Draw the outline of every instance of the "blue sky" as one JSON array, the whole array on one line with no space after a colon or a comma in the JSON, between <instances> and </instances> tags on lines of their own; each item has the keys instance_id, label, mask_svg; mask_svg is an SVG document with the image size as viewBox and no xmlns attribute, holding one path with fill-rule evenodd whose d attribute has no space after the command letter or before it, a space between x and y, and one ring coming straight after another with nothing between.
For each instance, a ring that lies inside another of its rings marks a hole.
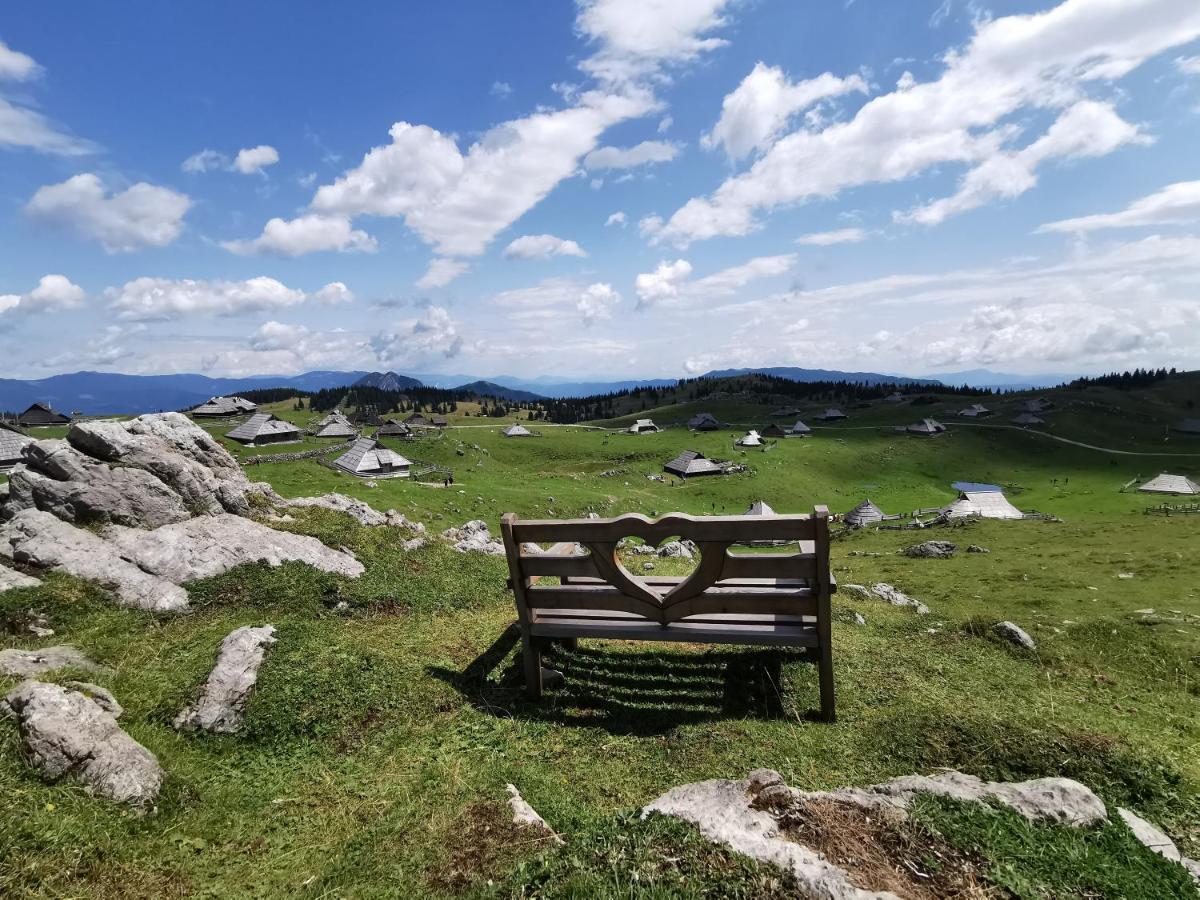
<instances>
[{"instance_id":1,"label":"blue sky","mask_svg":"<svg viewBox=\"0 0 1200 900\"><path fill-rule=\"evenodd\" d=\"M1200 368L1200 6L1193 0L1069 0L1065 2L692 0L579 0L574 4L363 4L352 14L296 3L45 3L7 7L0 22L0 375L31 378L83 368L143 373L286 374L322 367L587 377L678 376L738 365L790 365L924 374L983 366L1017 372L1088 372L1148 364Z\"/></svg>"}]
</instances>

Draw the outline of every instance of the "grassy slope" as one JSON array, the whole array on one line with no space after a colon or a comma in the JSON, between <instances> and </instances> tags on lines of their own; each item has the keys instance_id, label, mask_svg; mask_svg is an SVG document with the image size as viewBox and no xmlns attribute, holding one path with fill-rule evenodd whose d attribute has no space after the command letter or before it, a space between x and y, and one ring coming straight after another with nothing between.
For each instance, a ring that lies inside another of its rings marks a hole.
<instances>
[{"instance_id":1,"label":"grassy slope","mask_svg":"<svg viewBox=\"0 0 1200 900\"><path fill-rule=\"evenodd\" d=\"M43 785L21 760L13 728L0 728L0 893L91 896L391 895L401 889L511 893L530 883L546 894L768 895L784 889L776 876L703 844L687 829L667 823L638 823L626 814L673 784L771 766L797 786L828 787L953 765L989 778L1069 774L1160 822L1195 855L1200 849L1200 726L1197 715L1200 598L1194 574L1200 517L1161 519L1142 515L1147 497L1117 492L1124 480L1156 470L1157 460L1112 457L1016 432L962 429L932 442L848 426L746 455L753 473L672 486L643 477L684 446L732 459L732 432L693 436L678 429L640 438L547 427L543 438L505 440L493 426L399 447L408 455L453 465L460 484L451 490L387 480L373 488L310 462L254 468L286 495L338 490L408 512L438 528L512 509L524 515L641 511L737 512L760 496L781 511L802 511L819 501L843 511L868 494L890 512L949 500L948 481L965 478L1013 484L1014 503L1060 515L1063 523L981 523L950 536L993 551L946 560L910 560L890 552L915 539L900 533L859 534L834 546L841 582L887 580L930 603L932 616L839 596L835 637L840 722L825 727L804 718L815 702L816 673L801 659L752 651L595 644L560 660L568 687L537 707L520 700L511 645L486 682L462 676L468 665L502 636L512 616L503 560L455 554L439 546L403 554L388 530L366 531L329 512L306 511L290 526L355 550L369 570L357 583L316 575L302 567L247 568L190 588L196 612L167 620L108 606L96 590L67 577L50 577L42 588L0 594L4 622L17 623L29 607L49 612L60 641L74 643L112 668L100 677L126 705L124 726L158 755L170 776L158 815L140 820L87 797L73 784ZM1099 895L1173 896L1185 889L1178 872L1136 847L1118 824L1085 835L1054 831L1052 856L1016 821L930 803L921 820L986 851L994 878L1022 896L1090 890ZM235 626L267 622L280 628L240 737L177 736L169 720L204 678L221 637ZM495 815L509 780L569 839L568 849L537 860L478 824ZM1013 652L979 628L1002 617L1024 624L1040 642L1038 654ZM882 409L856 415L851 426L912 414ZM28 636L9 634L6 646L34 646ZM1071 407L1058 416L1055 429L1070 428ZM483 849L465 857L455 847L466 841ZM353 606L348 617L332 611L342 598ZM1153 447L1149 429L1133 441ZM1150 606L1163 618L1134 613Z\"/></svg>"}]
</instances>

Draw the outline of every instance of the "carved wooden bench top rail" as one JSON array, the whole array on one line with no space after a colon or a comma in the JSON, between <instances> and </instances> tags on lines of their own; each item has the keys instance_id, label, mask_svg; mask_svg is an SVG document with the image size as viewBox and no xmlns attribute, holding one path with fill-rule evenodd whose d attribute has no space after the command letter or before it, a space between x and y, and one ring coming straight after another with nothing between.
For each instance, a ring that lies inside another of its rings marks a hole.
<instances>
[{"instance_id":1,"label":"carved wooden bench top rail","mask_svg":"<svg viewBox=\"0 0 1200 900\"><path fill-rule=\"evenodd\" d=\"M829 569L828 510L820 505L806 515L696 517L676 512L653 520L634 513L612 519L522 520L510 512L500 521L525 650L526 684L534 697L541 694L541 648L547 640L593 638L811 647L820 661L822 713L828 720L833 718L833 681L829 643L830 597L836 586ZM624 538L638 538L655 547L671 537L694 542L701 555L695 570L686 577L638 576L626 570L617 552ZM769 542L795 544L795 552L750 552L744 545ZM554 543L547 551L535 545Z\"/></svg>"}]
</instances>

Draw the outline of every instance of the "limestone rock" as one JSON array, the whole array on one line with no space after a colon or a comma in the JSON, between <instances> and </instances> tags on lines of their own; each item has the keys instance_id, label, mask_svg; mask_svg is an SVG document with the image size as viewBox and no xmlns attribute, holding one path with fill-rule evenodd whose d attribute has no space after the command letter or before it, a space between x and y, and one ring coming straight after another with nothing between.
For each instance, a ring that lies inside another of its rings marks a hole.
<instances>
[{"instance_id":1,"label":"limestone rock","mask_svg":"<svg viewBox=\"0 0 1200 900\"><path fill-rule=\"evenodd\" d=\"M454 550L461 553L472 552L479 552L491 555L504 555L505 551L503 543L498 539L491 537L487 523L481 520L470 520L460 527L448 529L441 533L443 538L454 542Z\"/></svg>"},{"instance_id":2,"label":"limestone rock","mask_svg":"<svg viewBox=\"0 0 1200 900\"><path fill-rule=\"evenodd\" d=\"M267 648L275 643L273 625L258 627L245 626L234 630L222 642L216 664L210 673L198 700L184 709L176 718L174 724L177 729L198 729L216 733L234 733L240 730L248 697L257 680L258 669L263 661Z\"/></svg>"},{"instance_id":3,"label":"limestone rock","mask_svg":"<svg viewBox=\"0 0 1200 900\"><path fill-rule=\"evenodd\" d=\"M221 574L238 565L260 561L275 567L286 561L299 561L325 572L356 578L364 571L363 565L348 554L330 549L315 538L276 530L259 522L229 514L196 518L144 532L133 529L114 527L105 530L106 543L142 570L177 584Z\"/></svg>"},{"instance_id":4,"label":"limestone rock","mask_svg":"<svg viewBox=\"0 0 1200 900\"><path fill-rule=\"evenodd\" d=\"M541 816L524 799L516 787L510 783L505 786L510 796L508 803L513 813L513 823L522 826L532 828L542 833L554 844L561 845L565 843L561 836L552 830Z\"/></svg>"},{"instance_id":5,"label":"limestone rock","mask_svg":"<svg viewBox=\"0 0 1200 900\"><path fill-rule=\"evenodd\" d=\"M1013 644L1030 651L1036 651L1037 647L1036 643L1028 633L1014 623L1007 621L1001 621L992 626L992 631L1000 637Z\"/></svg>"},{"instance_id":6,"label":"limestone rock","mask_svg":"<svg viewBox=\"0 0 1200 900\"><path fill-rule=\"evenodd\" d=\"M0 592L17 588L34 587L41 584L40 580L31 576L27 575L5 566L0 566Z\"/></svg>"},{"instance_id":7,"label":"limestone rock","mask_svg":"<svg viewBox=\"0 0 1200 900\"><path fill-rule=\"evenodd\" d=\"M58 685L26 680L7 695L6 704L16 719L23 744L29 758L45 777L54 780L69 775L82 781L88 790L108 799L140 806L150 805L159 794L164 774L155 756L121 729L113 715L84 694Z\"/></svg>"},{"instance_id":8,"label":"limestone rock","mask_svg":"<svg viewBox=\"0 0 1200 900\"><path fill-rule=\"evenodd\" d=\"M966 553L985 554L990 553L989 549L977 544L971 544L966 549Z\"/></svg>"},{"instance_id":9,"label":"limestone rock","mask_svg":"<svg viewBox=\"0 0 1200 900\"><path fill-rule=\"evenodd\" d=\"M913 607L918 614L923 615L929 614L930 610L928 606L904 593L888 583L876 583L870 587L871 593L876 597L892 605Z\"/></svg>"},{"instance_id":10,"label":"limestone rock","mask_svg":"<svg viewBox=\"0 0 1200 900\"><path fill-rule=\"evenodd\" d=\"M389 510L383 514L365 502L337 493L331 493L322 496L297 498L285 501L285 505L292 507L321 507L344 513L352 517L360 524L368 527L389 526L403 528L416 533L424 533L425 527L422 523L412 522L402 514L394 510Z\"/></svg>"},{"instance_id":11,"label":"limestone rock","mask_svg":"<svg viewBox=\"0 0 1200 900\"><path fill-rule=\"evenodd\" d=\"M694 559L694 549L690 547L683 541L669 541L661 546L656 553L661 557L666 558L673 558Z\"/></svg>"},{"instance_id":12,"label":"limestone rock","mask_svg":"<svg viewBox=\"0 0 1200 900\"><path fill-rule=\"evenodd\" d=\"M1200 886L1200 862L1184 857L1170 837L1153 824L1127 809L1118 807L1118 813L1137 839L1147 848L1169 860L1178 863L1186 868L1196 882Z\"/></svg>"},{"instance_id":13,"label":"limestone rock","mask_svg":"<svg viewBox=\"0 0 1200 900\"><path fill-rule=\"evenodd\" d=\"M83 694L115 718L119 719L124 711L123 707L109 690L94 683L78 681L66 681L63 686L71 688Z\"/></svg>"},{"instance_id":14,"label":"limestone rock","mask_svg":"<svg viewBox=\"0 0 1200 900\"><path fill-rule=\"evenodd\" d=\"M150 574L122 557L117 547L88 531L74 527L49 513L34 509L18 512L6 529L14 559L40 568L58 569L81 578L93 580L114 593L121 605L157 612L170 612L185 609L188 603L186 591L164 578ZM143 532L134 532L143 540L149 536Z\"/></svg>"},{"instance_id":15,"label":"limestone rock","mask_svg":"<svg viewBox=\"0 0 1200 900\"><path fill-rule=\"evenodd\" d=\"M34 650L8 649L0 650L0 674L28 678L37 676L50 671L67 667L93 671L100 667L78 649L68 645L58 645Z\"/></svg>"},{"instance_id":16,"label":"limestone rock","mask_svg":"<svg viewBox=\"0 0 1200 900\"><path fill-rule=\"evenodd\" d=\"M905 548L902 553L906 556L916 558L950 558L956 550L956 546L953 542L930 540Z\"/></svg>"}]
</instances>

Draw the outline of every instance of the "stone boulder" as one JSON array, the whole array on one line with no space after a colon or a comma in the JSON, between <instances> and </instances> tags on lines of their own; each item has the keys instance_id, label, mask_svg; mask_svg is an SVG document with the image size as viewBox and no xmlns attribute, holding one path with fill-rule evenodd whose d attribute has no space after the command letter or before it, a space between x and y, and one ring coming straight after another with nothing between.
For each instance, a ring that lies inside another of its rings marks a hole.
<instances>
[{"instance_id":1,"label":"stone boulder","mask_svg":"<svg viewBox=\"0 0 1200 900\"><path fill-rule=\"evenodd\" d=\"M950 558L957 549L953 542L930 540L906 548L902 551L905 556L915 558Z\"/></svg>"},{"instance_id":2,"label":"stone boulder","mask_svg":"<svg viewBox=\"0 0 1200 900\"><path fill-rule=\"evenodd\" d=\"M1010 621L1001 621L992 626L993 633L1005 640L1028 651L1036 651L1037 647L1036 643L1026 631Z\"/></svg>"},{"instance_id":3,"label":"stone boulder","mask_svg":"<svg viewBox=\"0 0 1200 900\"><path fill-rule=\"evenodd\" d=\"M443 539L454 542L453 549L460 553L477 552L493 555L505 555L505 550L502 541L492 537L487 524L481 520L473 520L465 523L461 527L446 529L442 534Z\"/></svg>"},{"instance_id":4,"label":"stone boulder","mask_svg":"<svg viewBox=\"0 0 1200 900\"><path fill-rule=\"evenodd\" d=\"M1199 886L1200 884L1200 862L1184 857L1172 839L1152 823L1125 808L1118 808L1118 814L1140 843L1152 851L1185 867Z\"/></svg>"},{"instance_id":5,"label":"stone boulder","mask_svg":"<svg viewBox=\"0 0 1200 900\"><path fill-rule=\"evenodd\" d=\"M561 836L556 833L522 796L517 788L510 783L505 786L510 796L508 803L513 815L513 823L533 830L554 844L561 845L565 843Z\"/></svg>"},{"instance_id":6,"label":"stone boulder","mask_svg":"<svg viewBox=\"0 0 1200 900\"><path fill-rule=\"evenodd\" d=\"M0 592L18 588L35 587L41 584L40 580L34 577L27 575L5 566L0 566Z\"/></svg>"},{"instance_id":7,"label":"stone boulder","mask_svg":"<svg viewBox=\"0 0 1200 900\"><path fill-rule=\"evenodd\" d=\"M186 592L171 581L145 571L123 557L117 547L89 531L75 527L49 513L34 509L26 509L16 514L5 528L14 560L40 568L61 570L69 574L94 581L114 593L120 605L156 612L173 612L185 609L188 604ZM147 533L137 532L140 539L147 539Z\"/></svg>"},{"instance_id":8,"label":"stone boulder","mask_svg":"<svg viewBox=\"0 0 1200 900\"><path fill-rule=\"evenodd\" d=\"M223 639L216 664L211 671L198 699L179 713L174 722L176 729L195 729L224 734L236 733L242 727L245 707L251 691L256 683L258 671L268 647L275 643L273 625L258 627L246 626L236 629Z\"/></svg>"},{"instance_id":9,"label":"stone boulder","mask_svg":"<svg viewBox=\"0 0 1200 900\"><path fill-rule=\"evenodd\" d=\"M32 650L24 650L13 648L0 650L0 674L25 678L35 677L47 672L67 667L90 671L97 671L100 667L83 653L70 645L61 645Z\"/></svg>"},{"instance_id":10,"label":"stone boulder","mask_svg":"<svg viewBox=\"0 0 1200 900\"><path fill-rule=\"evenodd\" d=\"M177 584L219 575L239 565L262 561L273 567L287 561L304 562L322 571L353 578L362 574L364 566L348 553L332 550L315 538L277 530L259 522L229 514L199 517L146 532L114 526L104 530L104 536L109 547L143 571Z\"/></svg>"},{"instance_id":11,"label":"stone boulder","mask_svg":"<svg viewBox=\"0 0 1200 900\"><path fill-rule=\"evenodd\" d=\"M870 594L892 605L913 607L918 614L925 615L930 613L929 607L921 601L911 597L888 583L876 583L869 588Z\"/></svg>"},{"instance_id":12,"label":"stone boulder","mask_svg":"<svg viewBox=\"0 0 1200 900\"><path fill-rule=\"evenodd\" d=\"M297 498L284 501L284 505L291 507L319 507L345 513L361 525L369 527L389 526L403 528L418 534L425 532L425 527L422 523L410 521L402 514L394 510L389 510L383 514L365 502L337 493L331 493L322 496Z\"/></svg>"},{"instance_id":13,"label":"stone boulder","mask_svg":"<svg viewBox=\"0 0 1200 900\"><path fill-rule=\"evenodd\" d=\"M84 694L59 685L26 680L7 695L4 702L16 720L23 746L30 761L46 778L53 780L70 776L82 781L89 791L111 800L141 807L151 805L158 795L165 775L155 756L121 729L114 715Z\"/></svg>"}]
</instances>

